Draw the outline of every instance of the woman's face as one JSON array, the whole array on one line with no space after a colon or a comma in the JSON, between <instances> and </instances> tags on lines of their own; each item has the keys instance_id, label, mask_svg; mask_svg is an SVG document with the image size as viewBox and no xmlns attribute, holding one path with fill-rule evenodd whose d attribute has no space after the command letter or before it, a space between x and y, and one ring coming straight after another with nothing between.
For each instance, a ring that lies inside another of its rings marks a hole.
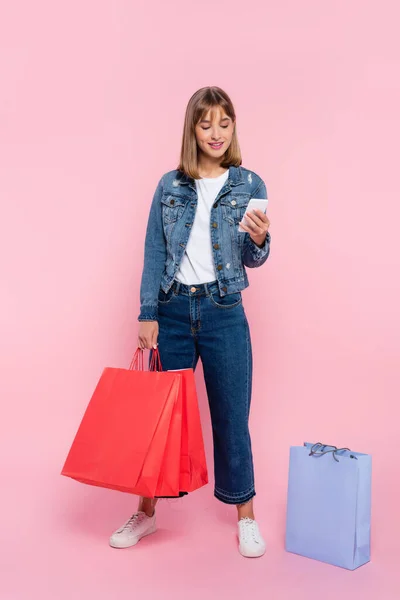
<instances>
[{"instance_id":1,"label":"woman's face","mask_svg":"<svg viewBox=\"0 0 400 600\"><path fill-rule=\"evenodd\" d=\"M227 115L220 106L216 106L211 109L195 127L196 140L199 148L206 156L218 159L222 157L228 148L231 142L234 130L234 122Z\"/></svg>"}]
</instances>

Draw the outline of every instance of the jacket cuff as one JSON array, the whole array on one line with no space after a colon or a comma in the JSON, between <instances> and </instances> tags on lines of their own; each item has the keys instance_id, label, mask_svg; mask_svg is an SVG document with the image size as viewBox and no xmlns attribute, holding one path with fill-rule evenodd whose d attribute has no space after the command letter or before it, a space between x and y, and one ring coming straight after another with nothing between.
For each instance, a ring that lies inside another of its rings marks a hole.
<instances>
[{"instance_id":1,"label":"jacket cuff","mask_svg":"<svg viewBox=\"0 0 400 600\"><path fill-rule=\"evenodd\" d=\"M140 314L138 316L138 321L158 321L158 306L148 305L143 305L140 310Z\"/></svg>"},{"instance_id":2,"label":"jacket cuff","mask_svg":"<svg viewBox=\"0 0 400 600\"><path fill-rule=\"evenodd\" d=\"M253 257L257 260L258 258L258 260L264 257L269 251L269 245L271 238L270 234L271 233L267 232L266 237L262 246L261 247L256 244L250 237L249 240L249 244Z\"/></svg>"}]
</instances>

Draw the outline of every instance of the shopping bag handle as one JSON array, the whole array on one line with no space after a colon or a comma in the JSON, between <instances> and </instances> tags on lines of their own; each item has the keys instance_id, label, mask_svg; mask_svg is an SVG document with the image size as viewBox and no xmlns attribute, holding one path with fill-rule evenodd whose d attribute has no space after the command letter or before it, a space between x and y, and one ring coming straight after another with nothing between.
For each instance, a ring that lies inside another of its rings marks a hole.
<instances>
[{"instance_id":1,"label":"shopping bag handle","mask_svg":"<svg viewBox=\"0 0 400 600\"><path fill-rule=\"evenodd\" d=\"M162 371L162 366L159 352L158 347L152 349L152 357L150 362L149 369L151 371Z\"/></svg>"},{"instance_id":2,"label":"shopping bag handle","mask_svg":"<svg viewBox=\"0 0 400 600\"><path fill-rule=\"evenodd\" d=\"M333 446L324 444L317 442L311 448L311 449L309 456L315 455L313 456L321 456L328 453L332 452L333 459L337 461L335 462L340 462L336 456L336 452L339 452L343 450L347 450L352 451L348 448L342 448L338 449L337 446ZM333 449L330 450L324 450L322 451L318 448L319 445L322 449L328 447ZM355 456L350 454L350 458L358 458ZM314 451L314 447L318 447L315 450Z\"/></svg>"},{"instance_id":3,"label":"shopping bag handle","mask_svg":"<svg viewBox=\"0 0 400 600\"><path fill-rule=\"evenodd\" d=\"M139 370L143 371L144 370L143 361L143 350L139 347L138 347L131 361L129 368L129 370Z\"/></svg>"},{"instance_id":4,"label":"shopping bag handle","mask_svg":"<svg viewBox=\"0 0 400 600\"><path fill-rule=\"evenodd\" d=\"M130 363L129 370L139 370L144 371L144 360L143 362L144 351L142 348L138 347ZM152 356L149 367L149 371L162 371L162 366L159 352L158 348L154 348L153 350Z\"/></svg>"}]
</instances>

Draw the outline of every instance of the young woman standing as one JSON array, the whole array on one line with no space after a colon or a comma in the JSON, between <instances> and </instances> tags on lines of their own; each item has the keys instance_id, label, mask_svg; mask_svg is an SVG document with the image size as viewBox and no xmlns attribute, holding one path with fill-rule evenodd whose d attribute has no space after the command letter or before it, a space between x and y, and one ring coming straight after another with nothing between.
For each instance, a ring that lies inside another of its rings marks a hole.
<instances>
[{"instance_id":1,"label":"young woman standing","mask_svg":"<svg viewBox=\"0 0 400 600\"><path fill-rule=\"evenodd\" d=\"M180 161L177 169L165 173L159 181L151 205L146 234L143 271L141 283L138 346L151 351L158 346L163 370L194 368L201 357L212 423L214 457L215 497L223 502L237 506L239 550L243 556L252 557L264 555L265 544L254 516L253 499L256 494L251 442L248 424L252 383L252 351L249 327L242 302L241 291L249 285L245 267L259 267L267 260L270 250L269 218L261 211L245 212L250 198L267 198L266 184L255 172L240 166L242 162L236 130L236 116L231 100L223 90L217 87L206 87L197 91L190 99L186 111ZM110 538L110 545L120 548L132 546L144 536L156 531L156 499L140 498L138 510ZM241 221L244 233L237 230Z\"/></svg>"}]
</instances>

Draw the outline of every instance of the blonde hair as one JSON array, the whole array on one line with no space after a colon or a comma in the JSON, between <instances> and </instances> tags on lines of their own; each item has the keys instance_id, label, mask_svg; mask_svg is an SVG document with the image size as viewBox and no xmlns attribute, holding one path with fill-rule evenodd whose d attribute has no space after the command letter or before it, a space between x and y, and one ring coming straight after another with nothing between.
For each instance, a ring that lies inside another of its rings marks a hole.
<instances>
[{"instance_id":1,"label":"blonde hair","mask_svg":"<svg viewBox=\"0 0 400 600\"><path fill-rule=\"evenodd\" d=\"M179 165L177 169L183 172L190 177L196 179L200 178L198 167L198 149L195 132L195 126L207 113L213 107L220 106L229 117L235 122L236 116L232 102L226 92L218 87L213 86L211 87L204 87L196 91L192 96L189 101L186 109ZM221 167L237 166L241 165L242 159L235 125L231 142L220 163Z\"/></svg>"}]
</instances>

